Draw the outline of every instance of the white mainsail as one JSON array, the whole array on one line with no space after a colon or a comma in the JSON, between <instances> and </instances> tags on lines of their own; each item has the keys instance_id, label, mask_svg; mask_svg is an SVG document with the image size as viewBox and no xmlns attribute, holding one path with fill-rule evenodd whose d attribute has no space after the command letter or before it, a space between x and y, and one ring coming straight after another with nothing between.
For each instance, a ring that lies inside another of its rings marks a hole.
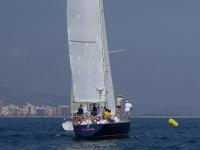
<instances>
[{"instance_id":1,"label":"white mainsail","mask_svg":"<svg viewBox=\"0 0 200 150\"><path fill-rule=\"evenodd\" d=\"M104 66L103 57L104 53L102 49L100 17L100 13L99 0L68 0L67 10L68 32L68 38L70 59L70 63L71 67L73 92L75 102L101 102L105 101L105 91ZM98 89L103 90L102 94L101 99L99 94Z\"/></svg>"},{"instance_id":2,"label":"white mainsail","mask_svg":"<svg viewBox=\"0 0 200 150\"><path fill-rule=\"evenodd\" d=\"M113 89L111 73L109 57L104 16L103 9L103 4L102 0L67 0L67 13L68 35L69 52L70 58L70 63L72 79L73 102L90 103L98 103L105 102L107 106L111 110L114 115L115 111L115 105ZM102 90L101 97L99 92L99 90Z\"/></svg>"}]
</instances>

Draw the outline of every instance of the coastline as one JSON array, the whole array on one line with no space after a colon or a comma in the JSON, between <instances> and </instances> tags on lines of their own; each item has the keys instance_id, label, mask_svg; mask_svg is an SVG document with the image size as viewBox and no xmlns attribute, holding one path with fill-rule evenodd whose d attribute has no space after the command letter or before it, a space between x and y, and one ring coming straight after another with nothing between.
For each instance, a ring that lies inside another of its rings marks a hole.
<instances>
[{"instance_id":1,"label":"coastline","mask_svg":"<svg viewBox=\"0 0 200 150\"><path fill-rule=\"evenodd\" d=\"M52 118L57 118L70 119L70 116L0 116L0 120L2 118L20 118L29 119L36 118L41 119L39 118L48 119L52 119L50 118L54 119Z\"/></svg>"}]
</instances>

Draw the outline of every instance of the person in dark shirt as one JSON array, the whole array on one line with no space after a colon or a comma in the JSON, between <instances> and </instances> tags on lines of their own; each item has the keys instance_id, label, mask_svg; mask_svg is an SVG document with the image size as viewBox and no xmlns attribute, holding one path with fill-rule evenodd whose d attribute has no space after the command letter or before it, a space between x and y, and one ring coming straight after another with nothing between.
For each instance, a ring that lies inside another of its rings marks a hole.
<instances>
[{"instance_id":1,"label":"person in dark shirt","mask_svg":"<svg viewBox=\"0 0 200 150\"><path fill-rule=\"evenodd\" d=\"M82 104L80 104L80 107L78 109L77 115L83 115L83 111Z\"/></svg>"},{"instance_id":2,"label":"person in dark shirt","mask_svg":"<svg viewBox=\"0 0 200 150\"><path fill-rule=\"evenodd\" d=\"M92 114L91 112L92 116L96 116L97 114L97 108L95 103L94 102L92 109Z\"/></svg>"}]
</instances>

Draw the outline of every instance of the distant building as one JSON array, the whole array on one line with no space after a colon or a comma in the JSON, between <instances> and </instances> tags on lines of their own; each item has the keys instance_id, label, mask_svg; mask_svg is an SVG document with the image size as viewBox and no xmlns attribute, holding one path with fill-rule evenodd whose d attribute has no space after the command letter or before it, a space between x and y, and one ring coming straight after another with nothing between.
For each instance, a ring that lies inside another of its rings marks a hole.
<instances>
[{"instance_id":1,"label":"distant building","mask_svg":"<svg viewBox=\"0 0 200 150\"><path fill-rule=\"evenodd\" d=\"M18 108L17 115L18 116L27 116L27 111L26 107L20 107L22 108Z\"/></svg>"},{"instance_id":2,"label":"distant building","mask_svg":"<svg viewBox=\"0 0 200 150\"><path fill-rule=\"evenodd\" d=\"M11 104L8 108L8 115L11 116L17 116L19 107L12 105Z\"/></svg>"},{"instance_id":3,"label":"distant building","mask_svg":"<svg viewBox=\"0 0 200 150\"><path fill-rule=\"evenodd\" d=\"M56 116L56 107L50 106L46 106L45 109L45 116L47 116L51 117Z\"/></svg>"},{"instance_id":4,"label":"distant building","mask_svg":"<svg viewBox=\"0 0 200 150\"><path fill-rule=\"evenodd\" d=\"M57 110L57 116L69 116L70 111L70 107L67 105L62 105L58 107Z\"/></svg>"},{"instance_id":5,"label":"distant building","mask_svg":"<svg viewBox=\"0 0 200 150\"><path fill-rule=\"evenodd\" d=\"M32 116L36 115L36 111L35 106L31 105L33 104L27 103L25 107L26 107L27 112L27 116Z\"/></svg>"},{"instance_id":6,"label":"distant building","mask_svg":"<svg viewBox=\"0 0 200 150\"><path fill-rule=\"evenodd\" d=\"M36 116L45 116L45 108L43 107L36 107Z\"/></svg>"},{"instance_id":7,"label":"distant building","mask_svg":"<svg viewBox=\"0 0 200 150\"><path fill-rule=\"evenodd\" d=\"M10 105L1 105L0 103L0 116L46 116L50 117L59 116L69 116L70 112L70 107L68 105L52 106L45 106L39 107L41 106L35 106L29 103L28 103L25 105L20 107L12 104Z\"/></svg>"}]
</instances>

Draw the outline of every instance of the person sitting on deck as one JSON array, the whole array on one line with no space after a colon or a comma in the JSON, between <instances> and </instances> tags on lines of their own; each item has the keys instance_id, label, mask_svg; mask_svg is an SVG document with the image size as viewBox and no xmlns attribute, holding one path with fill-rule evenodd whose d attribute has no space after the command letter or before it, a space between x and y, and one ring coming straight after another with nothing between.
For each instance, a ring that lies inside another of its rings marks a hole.
<instances>
[{"instance_id":1,"label":"person sitting on deck","mask_svg":"<svg viewBox=\"0 0 200 150\"><path fill-rule=\"evenodd\" d=\"M103 115L103 119L107 120L108 122L110 119L110 110L105 107L104 108Z\"/></svg>"},{"instance_id":2,"label":"person sitting on deck","mask_svg":"<svg viewBox=\"0 0 200 150\"><path fill-rule=\"evenodd\" d=\"M97 108L97 116L101 116L101 110L99 106Z\"/></svg>"},{"instance_id":3,"label":"person sitting on deck","mask_svg":"<svg viewBox=\"0 0 200 150\"><path fill-rule=\"evenodd\" d=\"M82 104L80 104L80 107L78 109L77 115L83 115L83 111Z\"/></svg>"},{"instance_id":4,"label":"person sitting on deck","mask_svg":"<svg viewBox=\"0 0 200 150\"><path fill-rule=\"evenodd\" d=\"M94 116L98 115L97 114L97 108L95 103L94 102L92 109L91 115Z\"/></svg>"},{"instance_id":5,"label":"person sitting on deck","mask_svg":"<svg viewBox=\"0 0 200 150\"><path fill-rule=\"evenodd\" d=\"M81 124L84 119L83 115L84 111L83 110L82 105L81 103L78 109L78 112L74 114L72 119L74 124Z\"/></svg>"}]
</instances>

